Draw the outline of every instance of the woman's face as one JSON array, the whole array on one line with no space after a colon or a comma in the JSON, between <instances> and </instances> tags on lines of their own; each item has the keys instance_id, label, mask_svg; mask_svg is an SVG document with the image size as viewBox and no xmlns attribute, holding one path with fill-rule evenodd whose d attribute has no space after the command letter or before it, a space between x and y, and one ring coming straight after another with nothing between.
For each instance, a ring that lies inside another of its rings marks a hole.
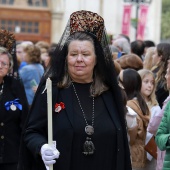
<instances>
[{"instance_id":1,"label":"woman's face","mask_svg":"<svg viewBox=\"0 0 170 170\"><path fill-rule=\"evenodd\" d=\"M154 66L158 64L161 60L162 56L158 56L157 48L156 50L155 48L155 52L153 56L152 57L152 65Z\"/></svg>"},{"instance_id":2,"label":"woman's face","mask_svg":"<svg viewBox=\"0 0 170 170\"><path fill-rule=\"evenodd\" d=\"M10 63L9 58L7 54L0 54L0 83L3 79L3 77L4 77L8 74L10 66Z\"/></svg>"},{"instance_id":3,"label":"woman's face","mask_svg":"<svg viewBox=\"0 0 170 170\"><path fill-rule=\"evenodd\" d=\"M23 47L19 46L21 47L17 47L16 49L16 53L17 57L19 60L19 61L23 62L21 61L25 61L25 53Z\"/></svg>"},{"instance_id":4,"label":"woman's face","mask_svg":"<svg viewBox=\"0 0 170 170\"><path fill-rule=\"evenodd\" d=\"M153 75L149 74L145 75L142 81L142 85L141 92L143 96L147 99L151 94L154 88L154 79Z\"/></svg>"},{"instance_id":5,"label":"woman's face","mask_svg":"<svg viewBox=\"0 0 170 170\"><path fill-rule=\"evenodd\" d=\"M170 91L170 68L168 66L168 69L167 69L165 77L167 82L167 89L169 89Z\"/></svg>"},{"instance_id":6,"label":"woman's face","mask_svg":"<svg viewBox=\"0 0 170 170\"><path fill-rule=\"evenodd\" d=\"M96 63L96 58L94 50L94 45L89 41L83 41L75 40L70 43L68 49L67 64L68 62L68 70L69 74L73 81L81 83L85 83L92 82L93 78L93 70Z\"/></svg>"},{"instance_id":7,"label":"woman's face","mask_svg":"<svg viewBox=\"0 0 170 170\"><path fill-rule=\"evenodd\" d=\"M44 65L46 68L50 60L49 54L46 52L41 54L41 59L44 63Z\"/></svg>"}]
</instances>

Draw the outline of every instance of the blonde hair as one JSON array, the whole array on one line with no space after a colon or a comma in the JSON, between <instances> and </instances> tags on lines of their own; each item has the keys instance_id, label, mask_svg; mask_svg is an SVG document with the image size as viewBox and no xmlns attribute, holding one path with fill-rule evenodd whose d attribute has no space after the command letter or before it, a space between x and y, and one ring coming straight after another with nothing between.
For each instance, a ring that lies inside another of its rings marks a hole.
<instances>
[{"instance_id":1,"label":"blonde hair","mask_svg":"<svg viewBox=\"0 0 170 170\"><path fill-rule=\"evenodd\" d=\"M143 68L146 69L151 70L153 66L152 61L153 60L152 56L154 55L156 47L149 47L147 50L143 64Z\"/></svg>"},{"instance_id":2,"label":"blonde hair","mask_svg":"<svg viewBox=\"0 0 170 170\"><path fill-rule=\"evenodd\" d=\"M155 92L156 86L155 78L153 72L149 70L145 69L142 69L138 71L139 74L142 80L143 82L143 79L146 78L144 77L148 75L152 75L152 76L154 80L154 87L152 93L151 93L149 97L148 95L149 103L148 107L151 108L156 105L158 105L158 102L157 101Z\"/></svg>"}]
</instances>

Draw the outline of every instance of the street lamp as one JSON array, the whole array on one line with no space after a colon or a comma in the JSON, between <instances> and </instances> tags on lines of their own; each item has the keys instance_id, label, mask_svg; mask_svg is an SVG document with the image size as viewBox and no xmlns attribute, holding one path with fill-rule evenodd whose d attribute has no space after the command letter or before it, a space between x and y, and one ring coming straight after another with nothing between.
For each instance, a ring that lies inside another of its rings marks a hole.
<instances>
[{"instance_id":1,"label":"street lamp","mask_svg":"<svg viewBox=\"0 0 170 170\"><path fill-rule=\"evenodd\" d=\"M131 3L131 4L135 4L136 6L136 22L137 20L136 25L135 29L136 27L136 38L137 36L137 32L138 18L138 12L140 4L140 3L144 3L149 4L153 1L151 0L124 0L124 2Z\"/></svg>"}]
</instances>

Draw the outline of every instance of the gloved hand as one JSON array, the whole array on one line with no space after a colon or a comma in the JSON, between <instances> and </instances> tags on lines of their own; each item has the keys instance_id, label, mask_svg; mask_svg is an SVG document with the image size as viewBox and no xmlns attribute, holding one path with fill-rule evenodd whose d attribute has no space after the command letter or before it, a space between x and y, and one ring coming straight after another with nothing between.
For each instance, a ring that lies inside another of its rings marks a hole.
<instances>
[{"instance_id":1,"label":"gloved hand","mask_svg":"<svg viewBox=\"0 0 170 170\"><path fill-rule=\"evenodd\" d=\"M45 165L47 170L49 169L49 165L55 164L56 160L53 159L58 159L60 154L60 152L55 148L57 147L52 147L48 144L44 144L41 148L41 153L42 159Z\"/></svg>"}]
</instances>

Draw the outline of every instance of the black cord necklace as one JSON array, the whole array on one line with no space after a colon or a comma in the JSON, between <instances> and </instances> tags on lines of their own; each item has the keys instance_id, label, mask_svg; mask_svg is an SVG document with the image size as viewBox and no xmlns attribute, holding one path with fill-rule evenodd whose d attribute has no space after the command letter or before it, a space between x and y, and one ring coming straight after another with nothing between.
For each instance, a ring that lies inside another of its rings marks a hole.
<instances>
[{"instance_id":1,"label":"black cord necklace","mask_svg":"<svg viewBox=\"0 0 170 170\"><path fill-rule=\"evenodd\" d=\"M79 98L75 87L73 83L72 82L73 89L75 94L78 101L78 103L83 114L84 119L86 124L85 129L85 133L90 136L94 134L94 97L93 95L93 100L92 115L92 123L90 126L87 121L86 116L83 109L81 105L80 99ZM92 142L90 137L86 137L86 140L83 147L84 149L83 154L88 155L92 155L94 152L95 148L93 142Z\"/></svg>"}]
</instances>

